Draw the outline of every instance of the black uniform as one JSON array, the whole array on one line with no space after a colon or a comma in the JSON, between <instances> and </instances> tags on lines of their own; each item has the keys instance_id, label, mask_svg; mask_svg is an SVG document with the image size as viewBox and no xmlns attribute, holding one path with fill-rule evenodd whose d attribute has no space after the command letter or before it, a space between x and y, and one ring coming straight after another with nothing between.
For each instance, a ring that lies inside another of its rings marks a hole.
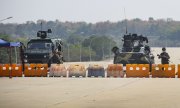
<instances>
[{"instance_id":1,"label":"black uniform","mask_svg":"<svg viewBox=\"0 0 180 108\"><path fill-rule=\"evenodd\" d=\"M170 57L168 53L166 52L162 52L159 56L159 60L161 57L161 63L164 64L169 64L169 61Z\"/></svg>"}]
</instances>

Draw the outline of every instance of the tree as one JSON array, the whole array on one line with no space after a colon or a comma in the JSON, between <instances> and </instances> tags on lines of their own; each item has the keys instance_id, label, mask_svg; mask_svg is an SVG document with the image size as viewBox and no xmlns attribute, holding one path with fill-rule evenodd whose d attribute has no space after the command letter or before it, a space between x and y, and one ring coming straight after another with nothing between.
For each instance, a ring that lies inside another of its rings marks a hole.
<instances>
[{"instance_id":1,"label":"tree","mask_svg":"<svg viewBox=\"0 0 180 108\"><path fill-rule=\"evenodd\" d=\"M112 45L113 47L116 43L112 40L114 39L109 38L106 36L92 36L87 39L85 39L83 43L82 42L83 46L88 47L91 49L92 49L92 51L96 52L95 55L96 53L94 60L102 60L106 58L107 55L108 57L112 48Z\"/></svg>"}]
</instances>

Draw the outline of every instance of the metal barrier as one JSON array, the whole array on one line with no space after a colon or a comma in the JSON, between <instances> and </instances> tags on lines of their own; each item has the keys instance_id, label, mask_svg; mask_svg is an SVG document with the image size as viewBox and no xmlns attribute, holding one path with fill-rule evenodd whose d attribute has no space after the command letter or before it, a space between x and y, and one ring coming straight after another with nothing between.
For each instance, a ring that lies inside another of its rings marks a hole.
<instances>
[{"instance_id":1,"label":"metal barrier","mask_svg":"<svg viewBox=\"0 0 180 108\"><path fill-rule=\"evenodd\" d=\"M153 64L152 67L152 73L151 71L152 77L167 78L175 78L175 65L173 64Z\"/></svg>"},{"instance_id":2,"label":"metal barrier","mask_svg":"<svg viewBox=\"0 0 180 108\"><path fill-rule=\"evenodd\" d=\"M124 77L123 66L122 64L109 64L107 68L107 77Z\"/></svg>"},{"instance_id":3,"label":"metal barrier","mask_svg":"<svg viewBox=\"0 0 180 108\"><path fill-rule=\"evenodd\" d=\"M126 77L147 77L148 79L149 75L149 64L126 64Z\"/></svg>"}]
</instances>

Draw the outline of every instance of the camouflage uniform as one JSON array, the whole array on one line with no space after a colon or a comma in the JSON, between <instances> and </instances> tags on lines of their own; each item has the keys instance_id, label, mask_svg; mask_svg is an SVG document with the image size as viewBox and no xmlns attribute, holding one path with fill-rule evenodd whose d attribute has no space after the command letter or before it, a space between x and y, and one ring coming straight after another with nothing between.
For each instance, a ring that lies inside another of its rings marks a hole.
<instances>
[{"instance_id":1,"label":"camouflage uniform","mask_svg":"<svg viewBox=\"0 0 180 108\"><path fill-rule=\"evenodd\" d=\"M60 58L58 54L54 54L51 59L51 63L55 63L60 64Z\"/></svg>"},{"instance_id":2,"label":"camouflage uniform","mask_svg":"<svg viewBox=\"0 0 180 108\"><path fill-rule=\"evenodd\" d=\"M61 63L61 59L59 55L58 55L56 51L55 52L54 50L53 55L50 59L49 58L48 65L50 68L51 64L60 64Z\"/></svg>"},{"instance_id":3,"label":"camouflage uniform","mask_svg":"<svg viewBox=\"0 0 180 108\"><path fill-rule=\"evenodd\" d=\"M63 55L61 51L58 51L57 53L59 57L61 65L62 63L63 65L64 58L63 60Z\"/></svg>"}]
</instances>

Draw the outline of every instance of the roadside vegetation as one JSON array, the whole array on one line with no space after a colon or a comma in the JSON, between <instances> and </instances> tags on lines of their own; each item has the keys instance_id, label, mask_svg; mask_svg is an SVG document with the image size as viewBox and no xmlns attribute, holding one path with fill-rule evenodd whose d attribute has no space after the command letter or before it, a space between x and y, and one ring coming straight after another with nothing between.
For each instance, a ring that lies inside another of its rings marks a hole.
<instances>
[{"instance_id":1,"label":"roadside vegetation","mask_svg":"<svg viewBox=\"0 0 180 108\"><path fill-rule=\"evenodd\" d=\"M0 24L0 38L4 39L8 41L20 41L26 45L29 39L33 38L37 38L36 35L37 31L41 29L41 21L43 25L42 30L46 30L51 27L53 33L48 36L51 38L61 38L63 41L64 57L66 61L88 61L103 60L108 59L113 57L111 50L112 47L117 45L118 47L122 47L122 42L121 38L125 33L127 23L128 33L134 33L141 34L148 37L149 41L149 45L153 47L160 47L164 46L169 47L179 47L180 45L179 40L180 42L180 21L175 21L169 18L165 19L158 19L156 20L151 17L146 21L137 18L130 20L124 20L117 22L111 22L109 21L93 23L79 22L62 22L57 20L55 21L51 21L39 20L36 22L28 21L23 24ZM1 49L1 58L7 58L4 56L5 51Z\"/></svg>"}]
</instances>

